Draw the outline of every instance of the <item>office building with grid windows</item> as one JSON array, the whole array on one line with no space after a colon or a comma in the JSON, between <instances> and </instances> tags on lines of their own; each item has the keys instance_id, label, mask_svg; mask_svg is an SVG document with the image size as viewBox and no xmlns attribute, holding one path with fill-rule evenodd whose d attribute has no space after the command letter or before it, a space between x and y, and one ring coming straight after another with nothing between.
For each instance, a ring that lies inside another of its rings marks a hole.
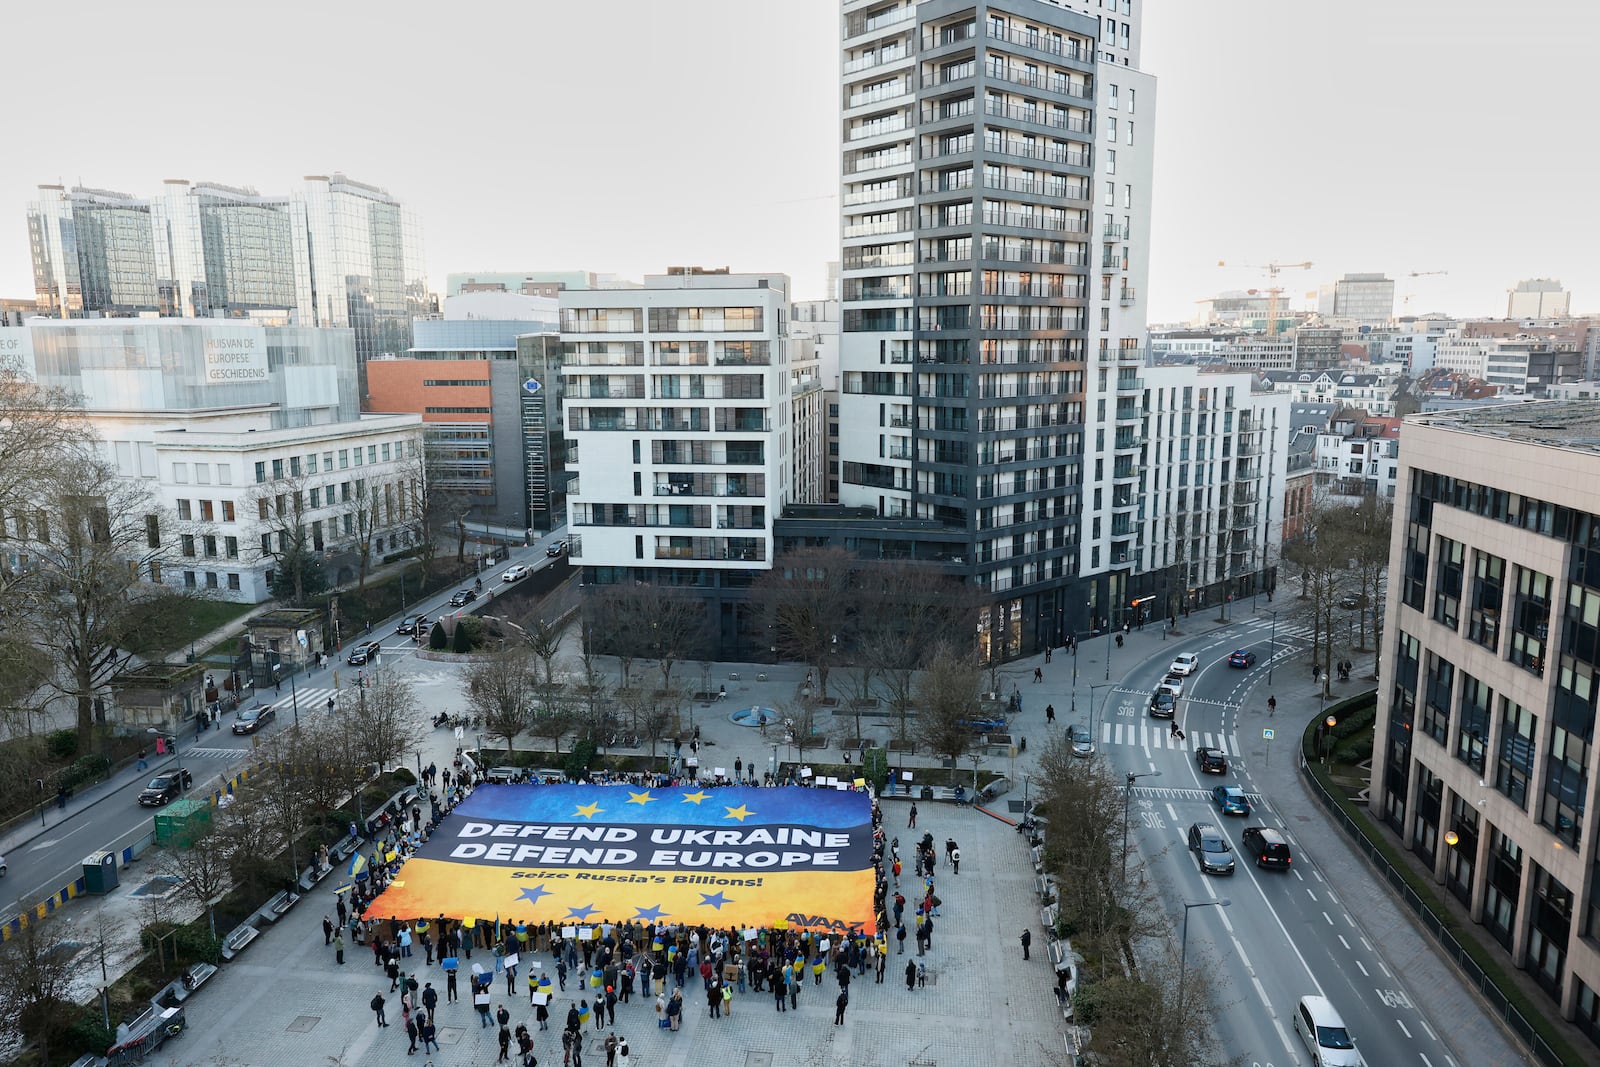
<instances>
[{"instance_id":1,"label":"office building with grid windows","mask_svg":"<svg viewBox=\"0 0 1600 1067\"><path fill-rule=\"evenodd\" d=\"M1547 401L1411 417L1404 422L1396 521L1392 538L1371 788L1372 811L1508 954L1582 1030L1600 1044L1600 840L1595 799L1595 728L1600 669L1600 413L1591 401Z\"/></svg>"}]
</instances>

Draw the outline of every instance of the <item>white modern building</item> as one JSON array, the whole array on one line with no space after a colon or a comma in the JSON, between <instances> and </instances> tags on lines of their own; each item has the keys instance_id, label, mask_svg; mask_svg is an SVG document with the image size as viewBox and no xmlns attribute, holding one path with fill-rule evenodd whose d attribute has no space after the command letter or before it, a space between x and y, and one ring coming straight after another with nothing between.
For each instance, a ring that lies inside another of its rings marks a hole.
<instances>
[{"instance_id":1,"label":"white modern building","mask_svg":"<svg viewBox=\"0 0 1600 1067\"><path fill-rule=\"evenodd\" d=\"M355 358L351 331L295 327L265 327L179 319L110 319L74 321L35 319L24 327L0 328L0 349L14 352L35 382L81 395L89 424L104 442L105 456L124 477L140 480L153 497L166 563L144 576L151 581L205 590L222 599L254 603L268 599L276 560L285 547L286 513L297 513L312 549L322 554L332 581L353 576L362 552L373 562L409 543L422 420L417 415L359 415Z\"/></svg>"},{"instance_id":2,"label":"white modern building","mask_svg":"<svg viewBox=\"0 0 1600 1067\"><path fill-rule=\"evenodd\" d=\"M1321 494L1353 498L1370 495L1393 500L1398 477L1400 420L1395 418L1347 418L1336 416L1325 431L1318 433L1316 449L1316 484Z\"/></svg>"},{"instance_id":3,"label":"white modern building","mask_svg":"<svg viewBox=\"0 0 1600 1067\"><path fill-rule=\"evenodd\" d=\"M1376 326L1385 325L1393 319L1395 288L1395 281L1380 273L1346 274L1337 281L1323 285L1319 290L1318 312L1324 320L1336 323L1350 323Z\"/></svg>"},{"instance_id":4,"label":"white modern building","mask_svg":"<svg viewBox=\"0 0 1600 1067\"><path fill-rule=\"evenodd\" d=\"M734 633L736 605L753 572L771 568L774 522L788 502L822 498L822 388L813 346L790 337L787 275L688 272L646 277L643 289L562 291L560 298L568 471L574 475L568 498L571 555L592 585L639 581L694 588L712 602L725 634Z\"/></svg>"},{"instance_id":5,"label":"white modern building","mask_svg":"<svg viewBox=\"0 0 1600 1067\"><path fill-rule=\"evenodd\" d=\"M1269 371L1262 374L1273 390L1289 395L1296 404L1313 403L1328 403L1343 407L1360 408L1373 417L1393 416L1400 383L1398 377L1391 374L1336 371L1317 372L1283 371Z\"/></svg>"},{"instance_id":6,"label":"white modern building","mask_svg":"<svg viewBox=\"0 0 1600 1067\"><path fill-rule=\"evenodd\" d=\"M1560 281L1555 279L1526 279L1518 282L1508 293L1507 319L1560 319L1570 315L1570 293L1564 290Z\"/></svg>"}]
</instances>

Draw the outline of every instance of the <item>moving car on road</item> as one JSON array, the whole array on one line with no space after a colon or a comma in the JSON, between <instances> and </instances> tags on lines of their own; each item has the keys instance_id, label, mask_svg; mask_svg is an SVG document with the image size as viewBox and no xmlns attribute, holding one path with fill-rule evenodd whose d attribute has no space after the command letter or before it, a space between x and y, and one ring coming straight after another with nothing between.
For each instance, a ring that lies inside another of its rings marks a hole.
<instances>
[{"instance_id":1,"label":"moving car on road","mask_svg":"<svg viewBox=\"0 0 1600 1067\"><path fill-rule=\"evenodd\" d=\"M1213 800L1224 814L1236 814L1247 818L1251 812L1251 806L1247 796L1241 787L1232 785L1219 785L1212 790Z\"/></svg>"},{"instance_id":2,"label":"moving car on road","mask_svg":"<svg viewBox=\"0 0 1600 1067\"><path fill-rule=\"evenodd\" d=\"M0 877L4 877L7 872L7 864L4 856L0 854Z\"/></svg>"},{"instance_id":3,"label":"moving car on road","mask_svg":"<svg viewBox=\"0 0 1600 1067\"><path fill-rule=\"evenodd\" d=\"M381 645L377 642L364 642L354 647L347 659L348 665L361 666L366 664L371 660L377 658L381 652Z\"/></svg>"},{"instance_id":4,"label":"moving car on road","mask_svg":"<svg viewBox=\"0 0 1600 1067\"><path fill-rule=\"evenodd\" d=\"M1201 773L1208 773L1225 774L1228 769L1226 755L1221 749L1209 747L1201 747L1196 750L1196 760Z\"/></svg>"},{"instance_id":5,"label":"moving car on road","mask_svg":"<svg viewBox=\"0 0 1600 1067\"><path fill-rule=\"evenodd\" d=\"M1169 668L1169 674L1176 674L1185 677L1195 672L1199 665L1199 657L1193 653L1180 653L1174 660Z\"/></svg>"},{"instance_id":6,"label":"moving car on road","mask_svg":"<svg viewBox=\"0 0 1600 1067\"><path fill-rule=\"evenodd\" d=\"M552 558L557 558L565 554L568 548L568 542L565 540L558 540L547 547L546 552L547 557Z\"/></svg>"},{"instance_id":7,"label":"moving car on road","mask_svg":"<svg viewBox=\"0 0 1600 1067\"><path fill-rule=\"evenodd\" d=\"M1169 673L1159 687L1172 693L1175 698L1181 697L1184 686L1184 676L1173 673Z\"/></svg>"},{"instance_id":8,"label":"moving car on road","mask_svg":"<svg viewBox=\"0 0 1600 1067\"><path fill-rule=\"evenodd\" d=\"M461 607L474 600L477 599L477 594L472 588L464 588L453 595L449 603L453 607Z\"/></svg>"},{"instance_id":9,"label":"moving car on road","mask_svg":"<svg viewBox=\"0 0 1600 1067\"><path fill-rule=\"evenodd\" d=\"M161 774L152 779L138 797L138 803L142 806L163 806L172 800L181 796L182 792L192 786L192 775L186 768Z\"/></svg>"},{"instance_id":10,"label":"moving car on road","mask_svg":"<svg viewBox=\"0 0 1600 1067\"><path fill-rule=\"evenodd\" d=\"M1087 727L1080 724L1075 724L1068 727L1068 740L1074 755L1080 757L1088 757L1094 755L1095 747L1090 732Z\"/></svg>"},{"instance_id":11,"label":"moving car on road","mask_svg":"<svg viewBox=\"0 0 1600 1067\"><path fill-rule=\"evenodd\" d=\"M1246 827L1242 835L1242 842L1245 849L1253 855L1257 866L1263 868L1290 869L1292 858L1290 847L1280 832L1274 828L1262 826Z\"/></svg>"},{"instance_id":12,"label":"moving car on road","mask_svg":"<svg viewBox=\"0 0 1600 1067\"><path fill-rule=\"evenodd\" d=\"M1202 821L1192 824L1188 833L1188 847L1194 852L1203 873L1232 874L1235 866L1232 852L1225 837L1214 824Z\"/></svg>"},{"instance_id":13,"label":"moving car on road","mask_svg":"<svg viewBox=\"0 0 1600 1067\"><path fill-rule=\"evenodd\" d=\"M427 626L429 620L425 614L416 614L403 617L397 626L396 634L415 634L418 630Z\"/></svg>"},{"instance_id":14,"label":"moving car on road","mask_svg":"<svg viewBox=\"0 0 1600 1067\"><path fill-rule=\"evenodd\" d=\"M1153 694L1150 702L1149 713L1151 717L1172 719L1175 715L1176 700L1173 694L1163 686Z\"/></svg>"},{"instance_id":15,"label":"moving car on road","mask_svg":"<svg viewBox=\"0 0 1600 1067\"><path fill-rule=\"evenodd\" d=\"M1322 996L1309 995L1301 997L1294 1016L1294 1025L1305 1044L1315 1067L1365 1067L1365 1062L1358 1051L1341 1017L1328 999Z\"/></svg>"},{"instance_id":16,"label":"moving car on road","mask_svg":"<svg viewBox=\"0 0 1600 1067\"><path fill-rule=\"evenodd\" d=\"M506 570L501 576L502 582L508 583L517 581L528 576L531 572L531 568L525 564L516 564Z\"/></svg>"},{"instance_id":17,"label":"moving car on road","mask_svg":"<svg viewBox=\"0 0 1600 1067\"><path fill-rule=\"evenodd\" d=\"M236 735L251 734L256 732L268 722L274 721L276 716L275 708L269 705L250 708L239 712L231 729L232 733Z\"/></svg>"},{"instance_id":18,"label":"moving car on road","mask_svg":"<svg viewBox=\"0 0 1600 1067\"><path fill-rule=\"evenodd\" d=\"M1258 659L1254 652L1246 649L1238 649L1229 655L1227 662L1229 667L1242 669L1254 666Z\"/></svg>"}]
</instances>

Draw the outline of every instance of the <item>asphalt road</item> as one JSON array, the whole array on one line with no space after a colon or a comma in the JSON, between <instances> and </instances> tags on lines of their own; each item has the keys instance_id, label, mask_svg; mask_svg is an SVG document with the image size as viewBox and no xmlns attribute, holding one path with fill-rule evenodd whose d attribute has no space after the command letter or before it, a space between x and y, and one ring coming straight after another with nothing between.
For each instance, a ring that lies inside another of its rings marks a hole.
<instances>
[{"instance_id":1,"label":"asphalt road","mask_svg":"<svg viewBox=\"0 0 1600 1067\"><path fill-rule=\"evenodd\" d=\"M257 737L267 737L293 723L295 703L303 717L327 713L329 697L348 696L360 668L348 665L342 655L323 669L306 671L283 683L279 692L263 688L244 701L243 708L269 703L276 708L276 719L254 735L233 735L234 712L224 713L219 727L198 736L189 728L180 737L176 755L151 758L147 771L123 770L109 782L86 789L69 801L65 817L58 822L55 810L47 811L48 826L35 821L15 828L0 848L10 869L0 890L12 907L0 909L6 918L15 914L17 902L36 902L82 875L84 857L101 849L122 849L153 829L153 817L163 809L140 807L136 797L154 775L182 764L194 777L193 795L203 796L234 773L236 766L248 758ZM411 656L416 646L409 636L394 633L398 617L373 624L371 637L363 635L346 642L345 653L362 641L377 640L385 647L379 664L395 666L426 681L446 682L442 671L429 675L425 666ZM557 562L546 555L546 546L565 536L563 529L511 554L510 560L484 572L485 591L511 565L523 562L538 570ZM447 604L460 585L408 607L408 613L424 612L431 618L469 611L485 602L481 599L458 609Z\"/></svg>"},{"instance_id":2,"label":"asphalt road","mask_svg":"<svg viewBox=\"0 0 1600 1067\"><path fill-rule=\"evenodd\" d=\"M1267 642L1250 642L1243 624L1198 639L1176 639L1143 663L1121 662L1112 650L1113 686L1099 691L1094 728L1100 751L1120 773L1157 774L1136 782L1129 801L1129 838L1181 937L1185 903L1201 905L1188 910L1188 973L1204 972L1213 982L1215 1027L1226 1057L1259 1067L1313 1062L1291 1023L1300 995L1321 994L1335 1004L1368 1064L1454 1065L1432 1022L1422 1016L1354 915L1347 911L1317 864L1251 781L1234 728L1236 709L1245 699L1264 704L1268 654ZM1148 717L1148 700L1174 655L1184 650L1198 653L1202 666L1187 680L1177 713L1187 741L1171 739L1168 722ZM1216 824L1235 850L1233 875L1204 875L1187 846L1187 828L1197 820ZM1240 842L1246 825L1276 826L1292 844L1294 862L1288 872L1256 869ZM1237 784L1253 795L1251 816L1223 815L1209 794L1218 784ZM1226 775L1200 773L1193 752L1201 744L1225 748L1230 761ZM1285 715L1274 753L1281 759L1296 759L1302 715ZM1253 669L1230 669L1224 661L1237 642L1255 650L1260 660ZM1279 641L1278 664L1294 652L1293 642ZM1086 661L1079 666L1098 684L1103 676Z\"/></svg>"}]
</instances>

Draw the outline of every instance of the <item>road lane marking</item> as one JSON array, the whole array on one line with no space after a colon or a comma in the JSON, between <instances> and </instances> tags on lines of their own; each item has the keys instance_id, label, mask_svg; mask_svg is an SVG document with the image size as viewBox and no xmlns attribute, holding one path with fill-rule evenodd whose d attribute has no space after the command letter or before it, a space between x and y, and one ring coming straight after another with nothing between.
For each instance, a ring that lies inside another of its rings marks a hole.
<instances>
[{"instance_id":1,"label":"road lane marking","mask_svg":"<svg viewBox=\"0 0 1600 1067\"><path fill-rule=\"evenodd\" d=\"M1363 935L1360 939L1364 947L1369 951L1376 952L1371 942Z\"/></svg>"},{"instance_id":2,"label":"road lane marking","mask_svg":"<svg viewBox=\"0 0 1600 1067\"><path fill-rule=\"evenodd\" d=\"M1343 935L1336 935L1344 948L1348 951L1351 947L1344 937Z\"/></svg>"},{"instance_id":3,"label":"road lane marking","mask_svg":"<svg viewBox=\"0 0 1600 1067\"><path fill-rule=\"evenodd\" d=\"M1420 1018L1418 1021L1422 1028L1429 1038L1435 1041L1438 1040L1437 1036L1426 1021Z\"/></svg>"},{"instance_id":4,"label":"road lane marking","mask_svg":"<svg viewBox=\"0 0 1600 1067\"><path fill-rule=\"evenodd\" d=\"M1314 890L1307 888L1306 891L1311 900L1316 901L1318 900L1317 896Z\"/></svg>"},{"instance_id":5,"label":"road lane marking","mask_svg":"<svg viewBox=\"0 0 1600 1067\"><path fill-rule=\"evenodd\" d=\"M1397 1025L1402 1031L1408 1039L1412 1039L1413 1036L1409 1030L1401 1020L1397 1018L1395 1021Z\"/></svg>"},{"instance_id":6,"label":"road lane marking","mask_svg":"<svg viewBox=\"0 0 1600 1067\"><path fill-rule=\"evenodd\" d=\"M1384 963L1380 957L1377 961L1378 965L1383 971L1386 976L1392 978L1393 976L1388 967Z\"/></svg>"},{"instance_id":7,"label":"road lane marking","mask_svg":"<svg viewBox=\"0 0 1600 1067\"><path fill-rule=\"evenodd\" d=\"M1432 1067L1431 1062L1425 1054L1420 1052L1418 1054L1424 1064L1428 1067Z\"/></svg>"},{"instance_id":8,"label":"road lane marking","mask_svg":"<svg viewBox=\"0 0 1600 1067\"><path fill-rule=\"evenodd\" d=\"M1325 911L1321 912L1323 913L1325 919L1330 926L1334 925L1332 917Z\"/></svg>"},{"instance_id":9,"label":"road lane marking","mask_svg":"<svg viewBox=\"0 0 1600 1067\"><path fill-rule=\"evenodd\" d=\"M1358 958L1355 962L1356 966L1361 970L1363 977L1370 977L1370 974Z\"/></svg>"}]
</instances>

